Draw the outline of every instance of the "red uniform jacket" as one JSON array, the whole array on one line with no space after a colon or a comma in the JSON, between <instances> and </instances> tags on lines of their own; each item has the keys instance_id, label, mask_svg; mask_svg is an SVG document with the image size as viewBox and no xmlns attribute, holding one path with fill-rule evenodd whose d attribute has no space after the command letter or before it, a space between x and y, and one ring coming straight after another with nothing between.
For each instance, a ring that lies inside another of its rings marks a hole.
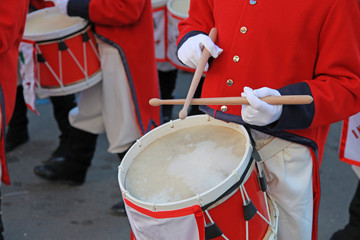
<instances>
[{"instance_id":1,"label":"red uniform jacket","mask_svg":"<svg viewBox=\"0 0 360 240\"><path fill-rule=\"evenodd\" d=\"M240 96L244 86L248 86L254 89L264 87L277 88L282 95L299 94L310 94L314 99L313 104L293 106L288 105L283 107L282 115L278 121L268 126L262 127L250 126L263 132L310 147L313 151L313 156L320 161L314 161L314 172L315 210L317 210L319 194L318 171L321 161L324 147L330 124L341 120L360 111L360 17L359 4L357 0L328 0L316 1L312 0L292 1L282 0L274 1L258 0L254 5L248 0L193 0L190 6L189 17L179 24L180 35L178 41L179 47L188 38L200 32L208 34L212 27L216 27L218 31L218 38L216 44L224 50L218 58L214 59L208 72L203 86L202 97L219 97ZM223 120L245 124L241 118L241 106L227 106L227 112L221 112L221 106L202 106L201 109L210 115Z\"/></svg>"},{"instance_id":2,"label":"red uniform jacket","mask_svg":"<svg viewBox=\"0 0 360 240\"><path fill-rule=\"evenodd\" d=\"M100 39L112 45L118 49L126 70L127 75L132 94L140 129L143 134L150 130L155 126L159 125L160 121L160 108L150 106L148 102L151 98L158 97L160 93L156 67L154 44L152 9L151 0L70 0L68 4L68 14L71 16L79 16L89 20L95 24L95 31Z\"/></svg>"},{"instance_id":3,"label":"red uniform jacket","mask_svg":"<svg viewBox=\"0 0 360 240\"><path fill-rule=\"evenodd\" d=\"M26 16L29 4L29 0L15 0L13 1L6 1L1 2L0 11L0 83L3 93L3 97L0 101L2 102L2 121L5 121L6 125L9 123L15 103L15 99L17 86L17 74L18 52L18 47L23 34ZM1 130L1 140L0 153L2 172L2 181L7 184L10 184L6 163L4 145L4 132L5 130L2 125Z\"/></svg>"}]
</instances>

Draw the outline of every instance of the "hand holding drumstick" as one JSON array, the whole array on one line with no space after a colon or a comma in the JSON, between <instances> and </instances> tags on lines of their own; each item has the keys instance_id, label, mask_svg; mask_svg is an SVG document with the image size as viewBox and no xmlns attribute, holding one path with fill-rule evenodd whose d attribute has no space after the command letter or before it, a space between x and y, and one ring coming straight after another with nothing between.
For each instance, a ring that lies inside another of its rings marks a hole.
<instances>
[{"instance_id":1,"label":"hand holding drumstick","mask_svg":"<svg viewBox=\"0 0 360 240\"><path fill-rule=\"evenodd\" d=\"M194 49L189 53L185 44L179 49L179 59L189 66L197 67L191 83L186 99L174 99L169 100L151 99L149 102L151 106L185 104L179 114L179 119L186 119L188 108L191 104L194 105L243 105L242 112L243 119L248 123L261 126L269 124L279 119L282 111L282 104L310 104L313 100L311 96L304 95L298 96L280 96L280 93L276 89L264 88L253 90L251 88L245 87L241 97L214 98L192 99L203 73L208 67L208 63L207 62L210 56L216 57L223 51L214 44L217 34L216 28L212 28L208 37L203 34L198 34L199 39L195 39L192 41L201 43L209 48L204 47L200 58L197 58L199 49ZM192 42L190 37L187 41ZM208 48L210 49L211 53L209 52Z\"/></svg>"},{"instance_id":2,"label":"hand holding drumstick","mask_svg":"<svg viewBox=\"0 0 360 240\"><path fill-rule=\"evenodd\" d=\"M186 42L180 47L179 52L179 58L186 64L190 66L196 66L196 70L193 77L184 105L182 109L179 113L179 119L185 119L188 113L188 109L191 101L195 93L197 87L200 81L202 75L204 71L207 67L207 63L210 56L216 57L223 51L214 44L216 40L217 34L217 28L212 28L208 38L206 35L202 34L192 37L195 41L201 43L204 47L199 60L198 61L192 57L187 56L189 53L188 47L184 46ZM190 49L190 55L196 56L197 48L194 48L192 52ZM197 45L191 43L192 41L190 37L188 40L190 45ZM200 37L202 39L196 39Z\"/></svg>"}]
</instances>

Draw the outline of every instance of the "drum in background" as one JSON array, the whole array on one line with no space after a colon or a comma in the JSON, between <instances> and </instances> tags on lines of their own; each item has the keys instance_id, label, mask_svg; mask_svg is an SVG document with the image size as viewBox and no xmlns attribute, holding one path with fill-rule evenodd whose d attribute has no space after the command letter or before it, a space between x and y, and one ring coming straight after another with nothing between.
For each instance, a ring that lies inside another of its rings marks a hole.
<instances>
[{"instance_id":1,"label":"drum in background","mask_svg":"<svg viewBox=\"0 0 360 240\"><path fill-rule=\"evenodd\" d=\"M210 239L275 239L277 231L277 221L278 211L276 205L259 185L258 178L261 174L261 165L252 159L252 147L247 131L243 126L218 120L206 115L195 115L182 120L171 121L151 131L138 140L128 151L119 167L119 184L124 200L133 235L131 239L175 239L174 234L178 240L197 239L204 239L204 234Z\"/></svg>"},{"instance_id":2,"label":"drum in background","mask_svg":"<svg viewBox=\"0 0 360 240\"><path fill-rule=\"evenodd\" d=\"M153 15L154 27L154 36L155 52L155 56L157 61L163 62L167 61L166 51L167 49L167 26L166 28L167 21L167 17L166 8L167 0L152 0Z\"/></svg>"},{"instance_id":3,"label":"drum in background","mask_svg":"<svg viewBox=\"0 0 360 240\"><path fill-rule=\"evenodd\" d=\"M180 21L188 17L188 13L190 5L190 0L170 0L167 4L168 27L167 34L167 57L170 62L177 68L183 70L193 72L196 70L191 68L190 68L185 65L181 63L177 57L177 47L176 43L179 35L178 24Z\"/></svg>"},{"instance_id":4,"label":"drum in background","mask_svg":"<svg viewBox=\"0 0 360 240\"><path fill-rule=\"evenodd\" d=\"M56 7L52 7L39 10L28 14L23 39L24 42L33 44L34 52L34 71L36 82L35 90L39 97L66 95L80 91L90 87L100 81L102 77L98 52L96 47L96 43L89 22L79 17L70 17L61 14Z\"/></svg>"}]
</instances>

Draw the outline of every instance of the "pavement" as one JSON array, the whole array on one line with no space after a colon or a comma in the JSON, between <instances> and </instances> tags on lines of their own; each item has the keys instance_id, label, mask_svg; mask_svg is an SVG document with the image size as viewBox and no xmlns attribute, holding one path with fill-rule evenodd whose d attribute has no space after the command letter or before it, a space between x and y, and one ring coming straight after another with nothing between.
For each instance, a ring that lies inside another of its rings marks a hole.
<instances>
[{"instance_id":1,"label":"pavement","mask_svg":"<svg viewBox=\"0 0 360 240\"><path fill-rule=\"evenodd\" d=\"M70 186L47 182L33 175L33 167L39 164L48 157L57 146L59 133L52 112L52 104L46 99L38 100L37 108L40 113L39 117L28 110L30 141L11 152L7 156L10 175L12 182L10 186L2 185L2 212L5 231L4 236L6 240L128 240L130 231L127 218L109 214L110 207L121 199L117 176L117 168L119 164L117 156L107 152L108 143L105 134L99 135L96 152L91 166L88 171L86 182L81 186ZM341 126L341 122L332 125L327 142L322 166L320 172L322 191L319 214L319 240L328 240L334 231L343 227L348 221L348 207L357 185L358 180L349 165L338 160L338 149ZM192 74L180 72L175 91L175 98L185 98L191 80ZM173 114L175 119L181 107L175 107Z\"/></svg>"}]
</instances>

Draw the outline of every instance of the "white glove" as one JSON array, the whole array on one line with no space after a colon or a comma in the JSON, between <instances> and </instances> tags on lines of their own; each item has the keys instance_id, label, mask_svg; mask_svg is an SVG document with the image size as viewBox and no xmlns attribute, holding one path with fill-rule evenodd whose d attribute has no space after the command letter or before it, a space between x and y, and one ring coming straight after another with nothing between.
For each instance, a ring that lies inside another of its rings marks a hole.
<instances>
[{"instance_id":1,"label":"white glove","mask_svg":"<svg viewBox=\"0 0 360 240\"><path fill-rule=\"evenodd\" d=\"M45 0L48 1L52 1L59 10L61 14L66 15L67 15L67 9L68 1L70 0Z\"/></svg>"},{"instance_id":2,"label":"white glove","mask_svg":"<svg viewBox=\"0 0 360 240\"><path fill-rule=\"evenodd\" d=\"M209 36L208 36L204 34L198 34L186 40L183 44L179 49L178 52L178 56L181 61L186 65L192 68L196 68L200 59L202 52L203 47L204 47L208 50L212 57L216 58L221 54L223 50L216 45L214 43ZM203 70L207 71L209 66L207 62L205 69Z\"/></svg>"},{"instance_id":3,"label":"white glove","mask_svg":"<svg viewBox=\"0 0 360 240\"><path fill-rule=\"evenodd\" d=\"M247 123L252 124L250 125L264 126L272 123L279 119L281 115L283 106L281 105L271 105L259 99L260 98L268 96L282 96L277 90L265 87L258 89L254 90L248 87L244 87L244 91L241 95L247 99L250 105L242 105L242 109L241 112L243 120Z\"/></svg>"}]
</instances>

